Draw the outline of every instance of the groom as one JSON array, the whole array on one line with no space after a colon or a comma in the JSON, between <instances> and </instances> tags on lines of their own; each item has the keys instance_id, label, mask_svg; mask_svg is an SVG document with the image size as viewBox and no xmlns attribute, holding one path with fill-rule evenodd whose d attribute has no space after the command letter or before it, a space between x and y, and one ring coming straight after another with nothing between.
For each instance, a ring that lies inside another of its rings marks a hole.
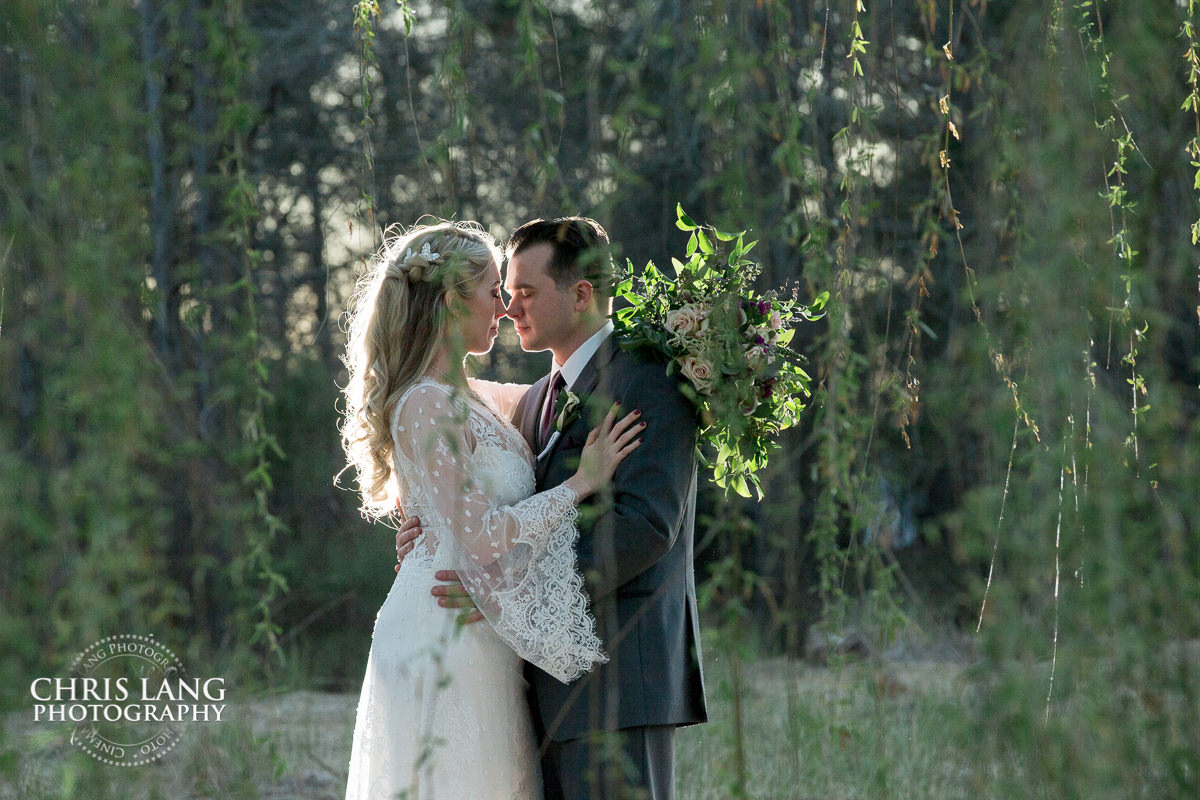
<instances>
[{"instance_id":1,"label":"groom","mask_svg":"<svg viewBox=\"0 0 1200 800\"><path fill-rule=\"evenodd\" d=\"M540 739L546 800L612 800L637 797L655 800L674 797L674 729L707 720L699 656L699 629L693 569L693 534L697 483L696 414L661 361L620 349L612 336L612 269L608 235L598 223L582 216L530 221L514 231L506 247L508 310L525 352L552 351L552 371L531 387L514 411L514 422L537 455L537 491L560 484L574 472L588 433L615 401L625 411L642 410L644 442L619 466L609 490L584 502L580 509L578 555L600 636L610 660L568 686L528 663L525 668L535 728ZM461 588L451 583L432 590L444 606L464 605ZM571 395L578 398L574 409L563 409ZM454 573L438 573L439 580L454 580Z\"/></svg>"},{"instance_id":2,"label":"groom","mask_svg":"<svg viewBox=\"0 0 1200 800\"><path fill-rule=\"evenodd\" d=\"M558 485L573 473L588 432L615 401L625 410L641 409L645 442L618 468L609 492L581 506L577 550L599 635L611 660L567 686L531 665L525 666L535 727L541 737L546 800L643 796L655 800L674 797L673 741L676 726L706 721L699 657L699 630L693 570L693 533L697 482L696 413L662 363L619 349L612 335L612 267L607 233L593 219L570 217L528 222L514 231L507 245L506 291L511 297L508 310L525 351L552 351L552 372L530 388L514 412L514 421L537 455L537 490ZM561 415L562 388L580 399L581 412L569 416L558 433L544 423Z\"/></svg>"}]
</instances>

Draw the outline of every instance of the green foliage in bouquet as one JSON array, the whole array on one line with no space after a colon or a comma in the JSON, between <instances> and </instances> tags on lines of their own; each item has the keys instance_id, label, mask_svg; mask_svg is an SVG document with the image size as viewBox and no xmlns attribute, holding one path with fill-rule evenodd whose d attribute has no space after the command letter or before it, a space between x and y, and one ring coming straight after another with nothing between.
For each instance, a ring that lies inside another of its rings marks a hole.
<instances>
[{"instance_id":1,"label":"green foliage in bouquet","mask_svg":"<svg viewBox=\"0 0 1200 800\"><path fill-rule=\"evenodd\" d=\"M629 304L615 313L616 332L624 348L648 347L661 353L668 359L667 372L682 374L681 389L697 407L701 423L701 458L717 485L750 498L751 486L763 497L758 472L765 467L779 432L796 424L808 398L811 379L802 366L807 360L788 346L798 324L818 319L829 295L824 292L806 306L797 299L798 291L772 290L760 293L753 285L762 267L747 257L757 242L745 240L745 232L732 234L697 224L677 205L677 226L690 234L685 252L687 260L671 259L675 275L669 278L650 261L635 279L631 262L615 287L615 295Z\"/></svg>"}]
</instances>

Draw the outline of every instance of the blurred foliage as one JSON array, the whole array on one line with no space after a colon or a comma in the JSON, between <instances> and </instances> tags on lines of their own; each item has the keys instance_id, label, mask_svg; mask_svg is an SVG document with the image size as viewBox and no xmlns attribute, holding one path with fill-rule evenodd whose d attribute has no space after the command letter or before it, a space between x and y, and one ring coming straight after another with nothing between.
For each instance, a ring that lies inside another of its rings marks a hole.
<instances>
[{"instance_id":1,"label":"blurred foliage","mask_svg":"<svg viewBox=\"0 0 1200 800\"><path fill-rule=\"evenodd\" d=\"M771 651L800 656L811 625L837 632L859 623L882 641L904 621L970 630L980 654L960 710L978 748L1012 755L1003 775L984 757L974 786L993 796L1195 796L1200 748L1197 662L1177 654L1200 635L1200 331L1197 327L1195 9L1193 2L815 2L483 0L333 3L148 0L122 4L16 1L0 6L0 577L3 703L22 706L24 684L106 633L140 629L259 682L272 640L323 687L357 687L373 617L391 579L391 532L360 520L352 493L332 485L343 460L335 430L341 309L382 225L432 215L477 219L500 236L529 217L581 212L600 219L635 265L682 254L675 204L725 230L752 230L767 287L797 280L806 296L831 291L824 321L795 346L813 357L814 403L764 474L766 502L754 506L705 495L697 563L717 650L737 683L741 665ZM522 356L509 330L477 369L491 378L530 381L546 369L545 356ZM730 790L746 793L744 739L735 734Z\"/></svg>"}]
</instances>

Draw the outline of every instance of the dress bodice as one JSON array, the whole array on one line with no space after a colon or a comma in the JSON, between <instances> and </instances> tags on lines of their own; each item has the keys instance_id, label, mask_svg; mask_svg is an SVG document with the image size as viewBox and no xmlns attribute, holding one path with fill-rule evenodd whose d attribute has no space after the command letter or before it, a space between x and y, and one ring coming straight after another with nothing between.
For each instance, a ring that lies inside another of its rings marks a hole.
<instances>
[{"instance_id":1,"label":"dress bodice","mask_svg":"<svg viewBox=\"0 0 1200 800\"><path fill-rule=\"evenodd\" d=\"M472 392L425 378L406 390L397 403L392 426L395 470L402 507L420 518L423 534L417 546L405 559L397 581L428 585L430 570L453 570L495 632L521 657L567 683L606 658L596 635L582 576L575 567L577 495L566 483L535 494L535 459L523 437L498 411Z\"/></svg>"},{"instance_id":2,"label":"dress bodice","mask_svg":"<svg viewBox=\"0 0 1200 800\"><path fill-rule=\"evenodd\" d=\"M425 378L413 386L406 394L432 390L449 398L456 415L466 415L462 421L474 446L467 460L466 471L478 490L501 506L512 505L532 495L535 488L535 459L526 441L513 424L506 419L481 395ZM445 552L438 559L439 543L449 533L436 523L446 521L436 511L436 503L426 484L415 472L421 466L408 459L401 457L395 459L395 468L403 504L407 514L419 516L425 532L405 561L412 560L414 568L433 569L447 567L450 557ZM398 421L394 424L395 434L407 433L406 425ZM435 409L443 402L439 399L434 401ZM396 409L398 413L403 406L403 399Z\"/></svg>"}]
</instances>

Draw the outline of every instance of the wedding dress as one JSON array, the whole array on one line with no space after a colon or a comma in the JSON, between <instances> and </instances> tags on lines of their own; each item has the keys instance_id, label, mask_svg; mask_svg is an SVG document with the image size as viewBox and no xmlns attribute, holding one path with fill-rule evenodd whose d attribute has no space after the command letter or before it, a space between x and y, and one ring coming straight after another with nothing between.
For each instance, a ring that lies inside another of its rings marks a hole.
<instances>
[{"instance_id":1,"label":"wedding dress","mask_svg":"<svg viewBox=\"0 0 1200 800\"><path fill-rule=\"evenodd\" d=\"M405 512L419 516L424 533L404 562L377 616L356 718L346 797L350 800L401 798L408 800L538 800L543 795L537 754L522 674L522 660L529 660L566 683L604 659L580 575L575 566L575 492L563 485L534 495L534 459L524 438L499 412L476 395L425 378L404 393L393 420L394 467ZM459 626L454 611L439 607L430 592L438 569L455 569L488 622Z\"/></svg>"}]
</instances>

